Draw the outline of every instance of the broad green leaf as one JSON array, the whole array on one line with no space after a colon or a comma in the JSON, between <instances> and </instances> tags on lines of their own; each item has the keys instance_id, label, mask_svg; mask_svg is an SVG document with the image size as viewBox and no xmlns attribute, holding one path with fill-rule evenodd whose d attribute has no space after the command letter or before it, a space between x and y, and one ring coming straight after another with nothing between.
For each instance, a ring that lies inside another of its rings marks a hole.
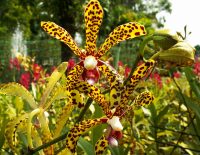
<instances>
[{"instance_id":1,"label":"broad green leaf","mask_svg":"<svg viewBox=\"0 0 200 155\"><path fill-rule=\"evenodd\" d=\"M157 122L156 118L157 116L157 112L156 108L154 104L150 104L149 107L149 109L151 113L151 117L150 117L152 122L156 123L155 124L156 126Z\"/></svg>"},{"instance_id":2,"label":"broad green leaf","mask_svg":"<svg viewBox=\"0 0 200 155\"><path fill-rule=\"evenodd\" d=\"M80 137L78 141L78 145L83 151L84 149L84 152L88 155L94 155L95 154L94 149L91 143L84 139L85 138Z\"/></svg>"},{"instance_id":3,"label":"broad green leaf","mask_svg":"<svg viewBox=\"0 0 200 155\"><path fill-rule=\"evenodd\" d=\"M9 83L7 84L1 84L0 87L0 94L10 95L14 96L18 96L27 101L31 107L31 108L35 109L37 106L33 96L32 95L26 88L21 85L17 83Z\"/></svg>"},{"instance_id":4,"label":"broad green leaf","mask_svg":"<svg viewBox=\"0 0 200 155\"><path fill-rule=\"evenodd\" d=\"M53 90L45 105L44 110L46 110L51 104L57 100L65 99L68 98L69 94L69 92L64 89L66 88L62 86L58 86L60 87L57 87L54 89Z\"/></svg>"},{"instance_id":5,"label":"broad green leaf","mask_svg":"<svg viewBox=\"0 0 200 155\"><path fill-rule=\"evenodd\" d=\"M72 104L73 103L68 102L62 109L62 111L59 115L56 121L56 125L54 133L54 138L56 138L60 135L62 130L68 119L74 107Z\"/></svg>"},{"instance_id":6,"label":"broad green leaf","mask_svg":"<svg viewBox=\"0 0 200 155\"><path fill-rule=\"evenodd\" d=\"M40 103L40 106L44 108L47 105L45 105L50 93L57 82L65 72L67 68L68 63L66 62L64 62L60 64L54 71L49 78L47 86L43 95L42 96Z\"/></svg>"}]
</instances>

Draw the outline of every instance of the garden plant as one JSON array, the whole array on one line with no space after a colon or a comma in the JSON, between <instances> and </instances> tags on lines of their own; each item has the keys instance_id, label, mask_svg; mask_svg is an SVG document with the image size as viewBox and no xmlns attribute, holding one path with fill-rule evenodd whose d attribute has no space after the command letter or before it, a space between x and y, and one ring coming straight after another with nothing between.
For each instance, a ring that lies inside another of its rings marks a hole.
<instances>
[{"instance_id":1,"label":"garden plant","mask_svg":"<svg viewBox=\"0 0 200 155\"><path fill-rule=\"evenodd\" d=\"M182 154L198 154L200 151L199 147L200 141L200 106L198 101L200 96L199 81L199 63L195 57L195 49L189 44L184 39L178 32L174 34L167 30L161 30L148 34L145 29L145 25L132 21L116 27L107 37L100 47L96 46L97 37L103 18L103 10L98 0L90 0L85 8L84 17L85 18L86 38L85 48L79 48L71 36L65 29L50 21L42 21L41 26L48 34L66 44L76 56L78 56L79 61L73 65L69 62L63 62L54 69L50 76L46 76L45 71L38 65L33 63L33 68L27 68L27 74L33 75L33 80L30 86L30 81L24 84L23 78L20 83L13 82L0 85L0 112L4 115L1 115L0 146L2 154L43 154L47 155L58 154L86 154L90 155L97 154ZM119 62L118 68L113 67L111 62L105 56L112 47L123 41L135 38L140 38L139 47L139 51L136 55L136 60L128 71L127 66ZM149 52L148 47L154 49Z\"/></svg>"}]
</instances>

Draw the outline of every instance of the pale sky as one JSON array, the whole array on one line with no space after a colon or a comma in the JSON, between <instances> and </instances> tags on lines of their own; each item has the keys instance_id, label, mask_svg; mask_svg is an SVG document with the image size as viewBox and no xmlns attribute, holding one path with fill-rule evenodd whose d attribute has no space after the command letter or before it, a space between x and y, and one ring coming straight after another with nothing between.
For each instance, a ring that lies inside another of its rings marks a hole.
<instances>
[{"instance_id":1,"label":"pale sky","mask_svg":"<svg viewBox=\"0 0 200 155\"><path fill-rule=\"evenodd\" d=\"M172 4L172 13L170 14L165 15L166 17L166 21L165 28L168 28L174 31L184 32L184 26L187 25L187 30L192 32L192 34L188 36L187 40L190 44L194 46L198 44L200 45L200 0L170 0L170 1Z\"/></svg>"}]
</instances>

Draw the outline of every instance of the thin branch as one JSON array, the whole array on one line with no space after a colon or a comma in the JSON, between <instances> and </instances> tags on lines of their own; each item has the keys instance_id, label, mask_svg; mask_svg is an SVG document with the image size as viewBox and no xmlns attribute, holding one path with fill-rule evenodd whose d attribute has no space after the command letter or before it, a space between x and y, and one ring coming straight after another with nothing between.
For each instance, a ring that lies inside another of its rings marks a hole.
<instances>
[{"instance_id":1,"label":"thin branch","mask_svg":"<svg viewBox=\"0 0 200 155\"><path fill-rule=\"evenodd\" d=\"M60 141L65 139L68 133L67 131L66 133L58 137L53 140L42 145L34 149L29 149L28 154L26 155L32 155L37 152L45 148L49 147L49 146L54 144Z\"/></svg>"},{"instance_id":2,"label":"thin branch","mask_svg":"<svg viewBox=\"0 0 200 155\"><path fill-rule=\"evenodd\" d=\"M92 98L89 98L86 103L84 107L84 108L79 115L79 116L76 121L76 123L79 123L83 118L86 112L90 106L93 100Z\"/></svg>"}]
</instances>

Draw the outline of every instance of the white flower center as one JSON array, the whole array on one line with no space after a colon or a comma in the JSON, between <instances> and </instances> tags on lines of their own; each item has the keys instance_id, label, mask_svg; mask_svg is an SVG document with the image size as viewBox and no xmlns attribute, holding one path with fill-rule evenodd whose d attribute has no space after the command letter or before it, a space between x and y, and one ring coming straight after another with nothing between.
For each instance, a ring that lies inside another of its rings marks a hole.
<instances>
[{"instance_id":1,"label":"white flower center","mask_svg":"<svg viewBox=\"0 0 200 155\"><path fill-rule=\"evenodd\" d=\"M115 116L113 116L111 120L110 118L107 122L110 126L111 124L112 129L116 131L120 131L123 130L123 127L119 119L119 117Z\"/></svg>"},{"instance_id":2,"label":"white flower center","mask_svg":"<svg viewBox=\"0 0 200 155\"><path fill-rule=\"evenodd\" d=\"M87 70L91 70L94 69L97 65L97 61L94 56L87 56L84 61L83 64L84 62L84 66Z\"/></svg>"}]
</instances>

